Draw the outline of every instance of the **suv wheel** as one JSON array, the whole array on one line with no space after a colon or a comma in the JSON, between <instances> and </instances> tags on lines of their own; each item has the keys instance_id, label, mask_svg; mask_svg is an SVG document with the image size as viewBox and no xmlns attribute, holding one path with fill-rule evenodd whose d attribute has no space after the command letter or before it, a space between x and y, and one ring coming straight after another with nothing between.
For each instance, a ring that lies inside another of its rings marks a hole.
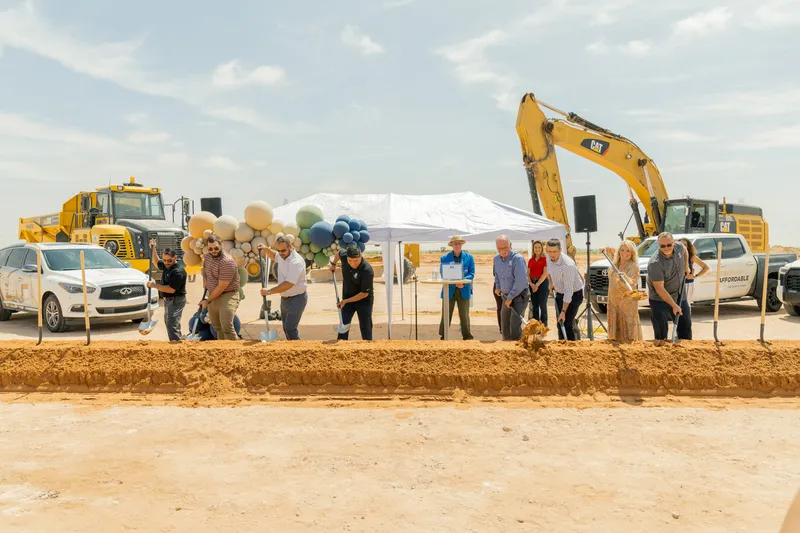
<instances>
[{"instance_id":1,"label":"suv wheel","mask_svg":"<svg viewBox=\"0 0 800 533\"><path fill-rule=\"evenodd\" d=\"M785 302L784 307L787 313L791 316L796 316L794 317L800 316L800 305L793 305Z\"/></svg>"},{"instance_id":2,"label":"suv wheel","mask_svg":"<svg viewBox=\"0 0 800 533\"><path fill-rule=\"evenodd\" d=\"M782 306L777 294L778 281L774 278L769 278L767 282L767 291L766 312L774 313L780 310ZM762 301L761 298L756 299L759 309L762 305Z\"/></svg>"},{"instance_id":3,"label":"suv wheel","mask_svg":"<svg viewBox=\"0 0 800 533\"><path fill-rule=\"evenodd\" d=\"M43 317L49 331L56 333L60 333L67 330L66 322L59 302L56 296L51 294L46 299L44 305L44 313Z\"/></svg>"},{"instance_id":4,"label":"suv wheel","mask_svg":"<svg viewBox=\"0 0 800 533\"><path fill-rule=\"evenodd\" d=\"M9 321L12 315L12 311L2 308L2 298L0 295L0 321Z\"/></svg>"}]
</instances>

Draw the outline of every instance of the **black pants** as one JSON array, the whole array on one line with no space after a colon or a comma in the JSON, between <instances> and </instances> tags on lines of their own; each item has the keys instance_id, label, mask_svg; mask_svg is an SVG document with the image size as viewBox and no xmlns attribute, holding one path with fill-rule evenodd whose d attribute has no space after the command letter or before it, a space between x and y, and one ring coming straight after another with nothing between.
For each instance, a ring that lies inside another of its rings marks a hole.
<instances>
[{"instance_id":1,"label":"black pants","mask_svg":"<svg viewBox=\"0 0 800 533\"><path fill-rule=\"evenodd\" d=\"M510 340L515 341L520 339L522 335L522 322L521 318L524 314L525 310L528 306L529 300L529 291L526 289L519 295L514 298L511 302L512 309L507 307L504 301L502 305L501 314L501 329L503 340Z\"/></svg>"},{"instance_id":2,"label":"black pants","mask_svg":"<svg viewBox=\"0 0 800 533\"><path fill-rule=\"evenodd\" d=\"M496 311L499 331L502 333L502 320L501 315L503 302L501 297L497 295L495 291L497 288L496 284L493 284L492 291L494 298L496 302Z\"/></svg>"},{"instance_id":3,"label":"black pants","mask_svg":"<svg viewBox=\"0 0 800 533\"><path fill-rule=\"evenodd\" d=\"M584 298L583 289L572 294L572 300L566 308L564 325L564 329L567 336L567 340L576 341L576 336L574 330L574 322L580 306ZM556 293L555 300L556 313L559 317L563 307L563 301L564 295L561 293ZM559 340L564 340L564 335L559 326L558 331Z\"/></svg>"},{"instance_id":4,"label":"black pants","mask_svg":"<svg viewBox=\"0 0 800 533\"><path fill-rule=\"evenodd\" d=\"M354 315L357 314L358 318L361 336L362 340L372 340L372 332L373 324L372 320L373 302L369 297L356 302L345 304L342 310L342 322L347 325L351 324ZM347 333L337 335L339 340L349 340L349 329Z\"/></svg>"},{"instance_id":5,"label":"black pants","mask_svg":"<svg viewBox=\"0 0 800 533\"><path fill-rule=\"evenodd\" d=\"M530 317L541 322L546 326L548 322L548 317L547 306L549 295L549 279L545 279L535 292L530 288ZM534 284L538 282L538 278L534 280L532 280Z\"/></svg>"},{"instance_id":6,"label":"black pants","mask_svg":"<svg viewBox=\"0 0 800 533\"><path fill-rule=\"evenodd\" d=\"M669 335L669 324L674 320L675 316L669 304L662 301L657 301L650 299L649 303L651 310L651 321L654 331L654 336L655 340L666 340ZM685 297L680 306L683 313L678 320L677 335L679 339L692 340L692 327L691 306Z\"/></svg>"}]
</instances>

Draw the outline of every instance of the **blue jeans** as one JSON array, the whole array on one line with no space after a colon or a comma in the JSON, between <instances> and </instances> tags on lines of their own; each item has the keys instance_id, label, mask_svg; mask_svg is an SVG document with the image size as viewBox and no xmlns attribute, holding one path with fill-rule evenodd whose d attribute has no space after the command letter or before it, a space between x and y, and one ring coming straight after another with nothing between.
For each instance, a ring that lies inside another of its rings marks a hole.
<instances>
[{"instance_id":1,"label":"blue jeans","mask_svg":"<svg viewBox=\"0 0 800 533\"><path fill-rule=\"evenodd\" d=\"M536 291L530 290L530 317L541 322L546 326L548 322L548 317L547 306L549 295L549 279L545 279ZM538 278L532 281L534 284L538 282Z\"/></svg>"},{"instance_id":2,"label":"blue jeans","mask_svg":"<svg viewBox=\"0 0 800 533\"><path fill-rule=\"evenodd\" d=\"M362 340L372 340L372 332L373 324L372 320L373 302L369 298L365 298L356 302L345 304L341 311L343 324L350 325L355 314L358 315L360 330ZM349 329L347 333L338 334L337 339L342 340L349 340Z\"/></svg>"},{"instance_id":3,"label":"blue jeans","mask_svg":"<svg viewBox=\"0 0 800 533\"><path fill-rule=\"evenodd\" d=\"M183 310L186 304L186 296L178 296L170 299L165 298L164 302L165 314L165 323L168 335L168 339L171 341L179 341L181 336L181 319Z\"/></svg>"},{"instance_id":4,"label":"blue jeans","mask_svg":"<svg viewBox=\"0 0 800 533\"><path fill-rule=\"evenodd\" d=\"M281 303L280 308L282 319L283 330L287 340L300 340L299 331L298 329L300 321L308 300L307 292L302 293L288 298L281 297Z\"/></svg>"}]
</instances>

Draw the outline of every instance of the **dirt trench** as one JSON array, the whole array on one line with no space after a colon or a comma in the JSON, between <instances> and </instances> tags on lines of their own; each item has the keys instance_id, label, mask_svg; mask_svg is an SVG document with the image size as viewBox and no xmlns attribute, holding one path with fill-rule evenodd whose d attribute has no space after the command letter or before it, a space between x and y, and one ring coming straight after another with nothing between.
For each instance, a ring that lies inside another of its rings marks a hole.
<instances>
[{"instance_id":1,"label":"dirt trench","mask_svg":"<svg viewBox=\"0 0 800 533\"><path fill-rule=\"evenodd\" d=\"M352 341L348 342L310 341L262 343L252 342L218 342L172 344L158 341L94 342L88 347L79 342L48 342L38 347L32 342L0 341L0 391L129 392L184 394L192 396L212 396L235 393L384 395L413 394L453 395L453 390L476 396L572 395L601 392L608 394L654 396L672 395L761 397L780 396L800 396L800 341L783 341L763 345L756 341L727 342L719 346L712 341L692 341L658 347L651 342L624 344L584 341L573 343L558 341L529 343L462 341Z\"/></svg>"}]
</instances>

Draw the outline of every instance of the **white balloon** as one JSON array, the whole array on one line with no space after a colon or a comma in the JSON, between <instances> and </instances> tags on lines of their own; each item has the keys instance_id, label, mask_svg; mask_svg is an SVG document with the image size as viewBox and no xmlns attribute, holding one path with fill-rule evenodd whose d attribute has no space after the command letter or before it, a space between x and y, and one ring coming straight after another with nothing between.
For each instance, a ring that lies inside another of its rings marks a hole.
<instances>
[{"instance_id":1,"label":"white balloon","mask_svg":"<svg viewBox=\"0 0 800 533\"><path fill-rule=\"evenodd\" d=\"M275 244L276 236L272 235L270 235L267 239L267 245L271 248L273 248Z\"/></svg>"},{"instance_id":2,"label":"white balloon","mask_svg":"<svg viewBox=\"0 0 800 533\"><path fill-rule=\"evenodd\" d=\"M246 243L242 243L241 248L244 252L251 252L252 248L251 243L249 242L244 242Z\"/></svg>"},{"instance_id":3,"label":"white balloon","mask_svg":"<svg viewBox=\"0 0 800 533\"><path fill-rule=\"evenodd\" d=\"M222 246L223 250L228 253L234 248L235 248L235 244L233 241L227 240L222 242Z\"/></svg>"}]
</instances>

